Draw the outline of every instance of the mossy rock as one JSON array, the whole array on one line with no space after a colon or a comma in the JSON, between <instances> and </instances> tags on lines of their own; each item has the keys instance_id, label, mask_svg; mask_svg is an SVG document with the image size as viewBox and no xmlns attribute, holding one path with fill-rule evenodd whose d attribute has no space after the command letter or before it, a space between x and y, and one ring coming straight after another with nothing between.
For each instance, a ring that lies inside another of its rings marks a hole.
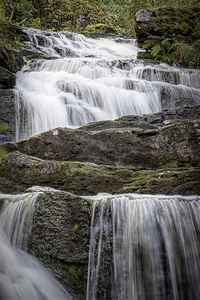
<instances>
[{"instance_id":1,"label":"mossy rock","mask_svg":"<svg viewBox=\"0 0 200 300\"><path fill-rule=\"evenodd\" d=\"M53 129L16 143L4 143L4 147L9 151L18 151L25 154L43 159L63 161L61 166L66 169L66 173L72 176L87 174L91 174L91 164L86 165L80 164L77 170L76 162L95 163L93 164L116 166L130 166L136 168L164 168L172 163L178 167L183 167L189 164L193 167L200 166L199 148L200 124L199 120L194 121L188 120L172 121L172 123L162 127L151 126L147 123L143 122L137 122L130 118L125 117L115 122L111 121L111 126L122 126L121 128L112 128L99 130L94 126L90 127L94 132L77 129L76 130L63 128L58 128L56 136ZM110 125L104 122L99 124L99 128ZM69 160L74 163L68 164ZM128 128L123 128L123 126L129 126Z\"/></svg>"},{"instance_id":2,"label":"mossy rock","mask_svg":"<svg viewBox=\"0 0 200 300\"><path fill-rule=\"evenodd\" d=\"M0 190L6 193L23 192L28 188L35 185L46 186L50 186L57 189L61 189L79 195L95 195L101 192L116 194L129 192L148 193L157 194L155 193L170 194L174 194L191 195L200 193L200 182L199 178L200 173L198 168L176 168L176 161L171 161L171 166L167 166L168 160L166 159L162 168L157 170L144 170L131 167L125 167L102 165L98 165L89 163L71 162L69 161L61 162L53 160L49 161L36 158L17 152L10 152L4 160L0 160ZM77 228L76 221L73 226L73 234L80 234L80 228ZM159 176L161 172L163 175Z\"/></svg>"},{"instance_id":3,"label":"mossy rock","mask_svg":"<svg viewBox=\"0 0 200 300\"><path fill-rule=\"evenodd\" d=\"M149 20L145 22L138 21L140 14L140 12L137 13L135 20L135 29L137 41L139 46L152 51L152 58L156 60L164 61L168 63L173 63L180 64L185 67L194 68L200 68L200 48L199 44L200 36L200 7L188 7L181 8L165 7L151 10L151 16ZM141 15L145 12L141 11Z\"/></svg>"},{"instance_id":4,"label":"mossy rock","mask_svg":"<svg viewBox=\"0 0 200 300\"><path fill-rule=\"evenodd\" d=\"M119 32L119 30L113 26L111 26L104 24L100 23L98 24L90 25L86 26L85 31L87 33L111 33L118 34Z\"/></svg>"}]
</instances>

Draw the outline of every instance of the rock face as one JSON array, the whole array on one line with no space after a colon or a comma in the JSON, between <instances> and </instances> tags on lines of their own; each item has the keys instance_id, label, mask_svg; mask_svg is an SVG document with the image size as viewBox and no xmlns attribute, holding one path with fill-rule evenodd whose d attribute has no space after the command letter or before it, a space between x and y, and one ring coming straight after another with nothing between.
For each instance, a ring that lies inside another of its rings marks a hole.
<instances>
[{"instance_id":1,"label":"rock face","mask_svg":"<svg viewBox=\"0 0 200 300\"><path fill-rule=\"evenodd\" d=\"M28 252L36 257L43 262L45 266L53 271L54 275L67 289L74 299L86 299L87 272L88 264L89 242L90 216L90 203L88 200L60 191L53 191L49 190L39 195L36 204L31 232L29 239Z\"/></svg>"},{"instance_id":2,"label":"rock face","mask_svg":"<svg viewBox=\"0 0 200 300\"><path fill-rule=\"evenodd\" d=\"M15 85L16 78L15 73L23 66L24 62L23 56L20 52L6 47L0 44L0 144L6 141L10 141L14 140L15 134L15 116L14 97L12 89ZM6 124L5 128L1 129L1 124Z\"/></svg>"},{"instance_id":3,"label":"rock face","mask_svg":"<svg viewBox=\"0 0 200 300\"><path fill-rule=\"evenodd\" d=\"M95 195L100 192L115 194L128 193L195 195L200 193L200 124L199 120L200 112L200 107L186 107L177 109L164 111L155 115L131 116L123 117L117 120L89 124L77 130L73 130L65 128L57 128L16 143L7 142L2 145L7 153L0 161L0 191L6 193L20 193L35 185L44 187L48 186L59 190L46 189L38 198L33 217L33 223L28 245L28 252L38 258L54 275L71 294L75 300L82 300L86 298L87 273L89 249L91 203L85 199L83 195Z\"/></svg>"}]
</instances>

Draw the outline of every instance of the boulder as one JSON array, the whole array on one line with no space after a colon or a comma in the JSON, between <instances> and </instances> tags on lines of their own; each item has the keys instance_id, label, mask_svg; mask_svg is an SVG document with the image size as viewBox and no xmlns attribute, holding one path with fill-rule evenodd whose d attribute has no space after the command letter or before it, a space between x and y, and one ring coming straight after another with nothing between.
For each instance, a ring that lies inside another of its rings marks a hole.
<instances>
[{"instance_id":1,"label":"boulder","mask_svg":"<svg viewBox=\"0 0 200 300\"><path fill-rule=\"evenodd\" d=\"M152 10L142 10L136 13L135 18L135 29L137 41L139 46L142 47L143 43L148 39L154 36L158 37L171 38L175 39L179 41L191 43L195 40L199 39L199 32L198 28L200 12L200 8L196 7L186 8L163 7Z\"/></svg>"},{"instance_id":2,"label":"boulder","mask_svg":"<svg viewBox=\"0 0 200 300\"><path fill-rule=\"evenodd\" d=\"M135 21L139 23L140 22L149 22L151 18L153 12L149 10L140 10L140 11L136 13L135 17Z\"/></svg>"}]
</instances>

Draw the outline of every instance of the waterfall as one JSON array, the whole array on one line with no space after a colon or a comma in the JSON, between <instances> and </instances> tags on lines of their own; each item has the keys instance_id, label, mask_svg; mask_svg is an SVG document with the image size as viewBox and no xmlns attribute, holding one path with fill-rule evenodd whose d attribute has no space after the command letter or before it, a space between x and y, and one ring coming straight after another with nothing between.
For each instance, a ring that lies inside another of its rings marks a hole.
<instances>
[{"instance_id":1,"label":"waterfall","mask_svg":"<svg viewBox=\"0 0 200 300\"><path fill-rule=\"evenodd\" d=\"M57 299L61 300L72 299L70 296L36 259L22 250L27 248L27 244L32 218L33 209L39 193L28 193L20 195L8 195L0 194L0 201L4 201L0 216L0 295L0 300L53 300Z\"/></svg>"},{"instance_id":2,"label":"waterfall","mask_svg":"<svg viewBox=\"0 0 200 300\"><path fill-rule=\"evenodd\" d=\"M88 275L87 300L105 299L122 300L169 300L187 300L189 299L196 300L200 299L200 288L199 284L200 278L200 197L164 196L157 196L128 194L130 195L106 196L92 197L92 203L93 207L91 229L90 252Z\"/></svg>"},{"instance_id":3,"label":"waterfall","mask_svg":"<svg viewBox=\"0 0 200 300\"><path fill-rule=\"evenodd\" d=\"M150 64L136 59L139 50L134 39L121 38L97 39L86 38L82 35L66 32L55 33L25 28L24 33L27 37L27 43L48 57L48 60L41 59L30 62L17 74L17 80L15 92L16 116L16 137L17 141L41 132L58 127L76 128L91 122L106 120L113 120L125 115L138 115L155 113L167 108L172 108L180 106L189 106L200 105L200 71L171 67L164 64Z\"/></svg>"}]
</instances>

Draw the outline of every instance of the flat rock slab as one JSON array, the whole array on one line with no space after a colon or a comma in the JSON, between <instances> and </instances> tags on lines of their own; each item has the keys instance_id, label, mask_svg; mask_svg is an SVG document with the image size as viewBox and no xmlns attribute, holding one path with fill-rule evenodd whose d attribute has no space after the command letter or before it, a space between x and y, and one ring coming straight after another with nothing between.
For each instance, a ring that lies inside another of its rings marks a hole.
<instances>
[{"instance_id":1,"label":"flat rock slab","mask_svg":"<svg viewBox=\"0 0 200 300\"><path fill-rule=\"evenodd\" d=\"M87 162L104 165L127 166L137 168L161 168L196 167L200 167L200 120L182 120L180 121L173 121L167 125L156 129L142 129L137 127L121 128L112 128L105 130L92 131L76 130L61 128L55 129L32 137L17 143L6 143L2 146L8 151L18 151L25 154L48 160L65 161L74 161Z\"/></svg>"},{"instance_id":2,"label":"flat rock slab","mask_svg":"<svg viewBox=\"0 0 200 300\"><path fill-rule=\"evenodd\" d=\"M124 167L92 164L92 163L46 160L39 159L19 152L11 152L7 157L1 160L0 167L0 191L6 193L15 193L24 191L28 188L35 185L48 186L73 193L77 195L95 195L100 192L115 194L136 192L137 193L166 194L171 195L176 194L189 195L200 194L200 168L174 168L153 170L149 169L148 170L136 169L129 167Z\"/></svg>"}]
</instances>

